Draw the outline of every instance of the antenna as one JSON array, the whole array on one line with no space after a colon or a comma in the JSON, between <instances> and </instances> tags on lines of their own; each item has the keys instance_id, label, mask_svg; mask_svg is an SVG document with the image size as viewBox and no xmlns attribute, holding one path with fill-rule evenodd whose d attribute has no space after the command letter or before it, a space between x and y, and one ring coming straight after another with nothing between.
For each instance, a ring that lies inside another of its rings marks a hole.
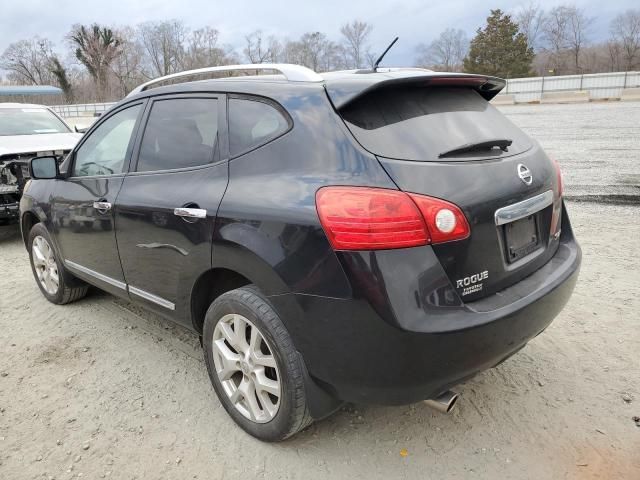
<instances>
[{"instance_id":1,"label":"antenna","mask_svg":"<svg viewBox=\"0 0 640 480\"><path fill-rule=\"evenodd\" d=\"M377 71L378 66L383 59L387 53L399 39L399 37L395 37L395 38L384 51L376 61L374 64L372 69L374 72Z\"/></svg>"}]
</instances>

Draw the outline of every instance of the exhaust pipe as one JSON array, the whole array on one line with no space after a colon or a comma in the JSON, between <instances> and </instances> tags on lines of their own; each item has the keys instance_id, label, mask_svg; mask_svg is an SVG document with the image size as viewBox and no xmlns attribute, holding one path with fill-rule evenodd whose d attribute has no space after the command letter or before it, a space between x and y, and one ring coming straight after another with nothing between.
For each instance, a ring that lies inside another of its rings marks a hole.
<instances>
[{"instance_id":1,"label":"exhaust pipe","mask_svg":"<svg viewBox=\"0 0 640 480\"><path fill-rule=\"evenodd\" d=\"M458 394L454 392L450 391L446 391L441 394L433 399L424 400L424 403L428 406L442 413L449 413L454 407L458 398Z\"/></svg>"}]
</instances>

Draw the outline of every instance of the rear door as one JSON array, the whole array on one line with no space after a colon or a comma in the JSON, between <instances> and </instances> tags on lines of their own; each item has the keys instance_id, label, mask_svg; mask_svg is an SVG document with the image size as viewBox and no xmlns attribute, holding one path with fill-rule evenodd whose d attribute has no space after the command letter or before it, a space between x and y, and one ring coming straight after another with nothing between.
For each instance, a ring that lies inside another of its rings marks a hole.
<instances>
[{"instance_id":1,"label":"rear door","mask_svg":"<svg viewBox=\"0 0 640 480\"><path fill-rule=\"evenodd\" d=\"M189 323L190 315L189 299L192 287L200 274L210 268L212 242L216 213L227 185L228 177L225 107L225 95L192 95L163 96L152 99L143 122L144 130L134 152L134 160L130 174L125 178L115 209L118 245L125 277L131 297L164 314Z\"/></svg>"},{"instance_id":2,"label":"rear door","mask_svg":"<svg viewBox=\"0 0 640 480\"><path fill-rule=\"evenodd\" d=\"M342 107L340 113L356 139L367 149L377 155L389 175L402 190L444 199L457 205L463 210L471 228L470 238L463 240L434 245L434 250L454 286L465 301L477 299L505 288L528 275L547 262L556 250L560 201L558 176L553 164L536 143L529 138L473 89L458 85L442 85L436 86L393 86L368 93Z\"/></svg>"}]
</instances>

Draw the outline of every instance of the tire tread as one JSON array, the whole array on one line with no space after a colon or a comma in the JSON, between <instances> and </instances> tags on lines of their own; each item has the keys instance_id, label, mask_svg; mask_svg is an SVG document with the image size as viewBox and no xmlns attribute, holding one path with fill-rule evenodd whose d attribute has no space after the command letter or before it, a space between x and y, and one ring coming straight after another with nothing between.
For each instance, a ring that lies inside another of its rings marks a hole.
<instances>
[{"instance_id":1,"label":"tire tread","mask_svg":"<svg viewBox=\"0 0 640 480\"><path fill-rule=\"evenodd\" d=\"M295 347L289 334L274 308L254 285L249 285L225 293L216 299L210 308L210 310L218 303L223 303L227 301L235 301L243 304L258 315L262 321L267 325L270 332L278 343L277 347L286 364L286 369L289 375L288 382L293 388L292 408L286 431L280 432L277 438L269 438L268 440L282 441L292 436L314 423L310 413L306 396L303 371L300 362L302 361L298 352ZM205 354L205 359L210 375L215 375L215 367L209 360L209 355Z\"/></svg>"},{"instance_id":2,"label":"tire tread","mask_svg":"<svg viewBox=\"0 0 640 480\"><path fill-rule=\"evenodd\" d=\"M44 292L36 277L36 283L47 300L55 304L62 305L74 302L85 297L88 291L89 285L83 282L76 281L77 285L71 285L65 281L66 275L72 275L65 270L62 260L58 258L58 252L55 252L59 276L59 290L54 297ZM33 239L36 235L40 235L46 238L52 248L54 248L49 232L44 225L40 223L35 223L31 229L29 236L28 248L33 271L33 261L31 258L31 246Z\"/></svg>"}]
</instances>

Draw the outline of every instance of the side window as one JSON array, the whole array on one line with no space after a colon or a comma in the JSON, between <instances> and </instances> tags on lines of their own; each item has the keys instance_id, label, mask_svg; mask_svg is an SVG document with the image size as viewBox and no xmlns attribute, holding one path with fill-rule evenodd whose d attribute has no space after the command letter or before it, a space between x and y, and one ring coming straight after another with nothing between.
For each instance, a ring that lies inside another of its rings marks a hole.
<instances>
[{"instance_id":1,"label":"side window","mask_svg":"<svg viewBox=\"0 0 640 480\"><path fill-rule=\"evenodd\" d=\"M289 123L283 114L276 108L266 102L235 98L229 98L229 132L230 154L234 156L264 144L286 132L289 128Z\"/></svg>"},{"instance_id":2,"label":"side window","mask_svg":"<svg viewBox=\"0 0 640 480\"><path fill-rule=\"evenodd\" d=\"M214 162L218 155L218 101L214 98L181 98L177 99L158 100L153 103L142 140L137 167L137 171L149 171L182 168L203 165Z\"/></svg>"},{"instance_id":3,"label":"side window","mask_svg":"<svg viewBox=\"0 0 640 480\"><path fill-rule=\"evenodd\" d=\"M139 104L120 111L106 120L93 131L76 152L73 170L73 176L105 175L122 173L136 120L143 106Z\"/></svg>"}]
</instances>

